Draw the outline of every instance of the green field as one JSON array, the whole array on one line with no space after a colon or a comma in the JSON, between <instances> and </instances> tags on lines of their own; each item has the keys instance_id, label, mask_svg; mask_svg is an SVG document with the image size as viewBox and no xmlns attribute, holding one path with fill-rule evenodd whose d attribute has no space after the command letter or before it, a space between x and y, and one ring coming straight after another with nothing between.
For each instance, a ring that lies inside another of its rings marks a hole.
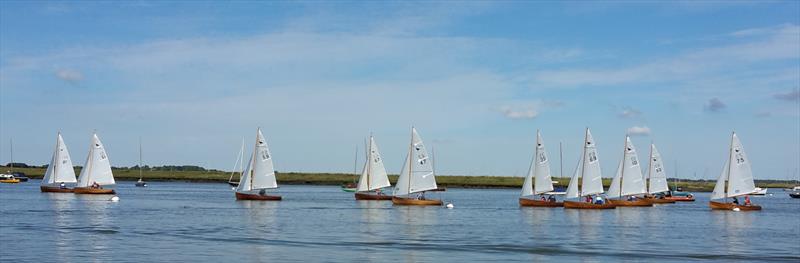
<instances>
[{"instance_id":1,"label":"green field","mask_svg":"<svg viewBox=\"0 0 800 263\"><path fill-rule=\"evenodd\" d=\"M457 176L437 175L437 182L439 186L465 188L520 188L524 179L520 177L496 176ZM145 181L192 181L225 182L230 178L231 172L213 171L144 171L143 176ZM291 172L287 173L277 173L278 184L338 185L355 181L355 176L351 174L331 173L300 173ZM710 192L714 186L714 181L694 180L682 180L677 184L686 191L701 192ZM777 188L790 188L797 184L793 181L765 180L756 180L756 185L760 187ZM116 179L122 181L126 180L130 181L139 179L139 171L131 169L114 169L113 172ZM15 168L14 171L26 173L30 178L41 178L45 172L45 168ZM566 187L570 178L553 178L557 186ZM394 184L397 179L397 175L390 175L390 181ZM607 188L611 180L607 178L602 181ZM670 179L670 187L674 187L674 180ZM75 172L79 175L80 169L76 167Z\"/></svg>"}]
</instances>

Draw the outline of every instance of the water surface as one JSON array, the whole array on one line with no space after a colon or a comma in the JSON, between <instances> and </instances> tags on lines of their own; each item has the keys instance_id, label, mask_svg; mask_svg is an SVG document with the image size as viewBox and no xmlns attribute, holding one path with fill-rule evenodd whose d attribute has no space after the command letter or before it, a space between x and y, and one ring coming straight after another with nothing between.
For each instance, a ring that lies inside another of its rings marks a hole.
<instances>
[{"instance_id":1,"label":"water surface","mask_svg":"<svg viewBox=\"0 0 800 263\"><path fill-rule=\"evenodd\" d=\"M109 197L38 192L38 179L16 185L0 184L0 245L0 262L83 262L88 261L111 262L184 261L192 260L241 262L294 261L380 262L560 261L606 262L611 261L649 262L654 260L681 262L699 260L732 261L800 261L800 199L791 199L783 191L775 191L774 196L754 197L753 201L764 206L765 210L758 212L710 211L707 205L708 193L699 193L697 202L642 208L622 208L600 211L541 208L520 208L517 203L518 189L450 189L441 197L454 203L455 209L436 207L396 207L385 201L354 201L351 193L342 192L337 186L281 186L280 192L285 198L280 202L235 201L231 187L221 183L152 182L148 188L133 188L133 182L122 182L117 188L121 202L108 202Z\"/></svg>"}]
</instances>

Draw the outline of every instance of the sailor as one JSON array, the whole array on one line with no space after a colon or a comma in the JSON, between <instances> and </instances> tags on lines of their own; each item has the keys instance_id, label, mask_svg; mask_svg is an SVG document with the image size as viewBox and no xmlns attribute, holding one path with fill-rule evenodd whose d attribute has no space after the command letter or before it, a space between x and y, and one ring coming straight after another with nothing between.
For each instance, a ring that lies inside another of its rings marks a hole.
<instances>
[{"instance_id":1,"label":"sailor","mask_svg":"<svg viewBox=\"0 0 800 263\"><path fill-rule=\"evenodd\" d=\"M60 188L62 189L66 189L66 186L64 182L61 182L59 185Z\"/></svg>"},{"instance_id":2,"label":"sailor","mask_svg":"<svg viewBox=\"0 0 800 263\"><path fill-rule=\"evenodd\" d=\"M746 206L750 206L751 205L751 201L750 200L749 195L745 195L745 204Z\"/></svg>"},{"instance_id":3,"label":"sailor","mask_svg":"<svg viewBox=\"0 0 800 263\"><path fill-rule=\"evenodd\" d=\"M265 189L261 189L258 193L259 195L264 196L266 194L266 190Z\"/></svg>"}]
</instances>

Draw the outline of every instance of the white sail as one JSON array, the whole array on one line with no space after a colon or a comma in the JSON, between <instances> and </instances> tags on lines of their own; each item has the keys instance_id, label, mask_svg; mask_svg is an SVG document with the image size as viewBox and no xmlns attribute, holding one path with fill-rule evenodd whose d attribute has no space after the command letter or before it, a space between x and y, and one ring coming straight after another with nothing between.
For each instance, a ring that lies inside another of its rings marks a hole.
<instances>
[{"instance_id":1,"label":"white sail","mask_svg":"<svg viewBox=\"0 0 800 263\"><path fill-rule=\"evenodd\" d=\"M403 171L398 178L398 182L395 188L395 195L406 195L419 192L436 189L437 187L432 167L431 161L423 142L415 128L412 128L412 138L408 155L405 162Z\"/></svg>"},{"instance_id":2,"label":"white sail","mask_svg":"<svg viewBox=\"0 0 800 263\"><path fill-rule=\"evenodd\" d=\"M578 181L580 177L581 172L583 163L583 156L582 154L580 159L579 157L579 161L574 173L571 179L570 180L568 187L566 191L565 198L569 199L572 198L577 198L580 196L578 186Z\"/></svg>"},{"instance_id":3,"label":"white sail","mask_svg":"<svg viewBox=\"0 0 800 263\"><path fill-rule=\"evenodd\" d=\"M609 197L617 197L641 194L646 193L646 188L638 157L636 150L629 137L626 134L626 139L623 157L615 177L613 180L608 193Z\"/></svg>"},{"instance_id":4,"label":"white sail","mask_svg":"<svg viewBox=\"0 0 800 263\"><path fill-rule=\"evenodd\" d=\"M375 142L374 137L370 136L370 139L368 149L367 162L365 163L363 171L358 183L357 191L369 191L390 186L389 178L387 174L377 145Z\"/></svg>"},{"instance_id":5,"label":"white sail","mask_svg":"<svg viewBox=\"0 0 800 263\"><path fill-rule=\"evenodd\" d=\"M602 176L597 149L594 141L589 129L587 127L584 149L582 180L582 187L580 196L584 196L603 193Z\"/></svg>"},{"instance_id":6,"label":"white sail","mask_svg":"<svg viewBox=\"0 0 800 263\"><path fill-rule=\"evenodd\" d=\"M660 154L654 144L651 144L651 156L650 156L648 173L649 181L649 186L648 193L652 194L669 191L666 173L665 174L663 162L661 158Z\"/></svg>"},{"instance_id":7,"label":"white sail","mask_svg":"<svg viewBox=\"0 0 800 263\"><path fill-rule=\"evenodd\" d=\"M547 154L541 134L537 130L537 145L535 165L534 182L534 194L539 194L553 191L553 187L551 177L549 161L549 157Z\"/></svg>"},{"instance_id":8,"label":"white sail","mask_svg":"<svg viewBox=\"0 0 800 263\"><path fill-rule=\"evenodd\" d=\"M95 183L102 185L114 185L115 183L110 163L103 145L97 135L93 133L92 141L87 159L82 169L79 177L77 181L77 187L88 187Z\"/></svg>"},{"instance_id":9,"label":"white sail","mask_svg":"<svg viewBox=\"0 0 800 263\"><path fill-rule=\"evenodd\" d=\"M725 185L726 179L728 175L729 163L729 159L726 159L726 161L722 171L718 178L714 188L711 195L710 199L720 199L725 198L727 197L725 191Z\"/></svg>"},{"instance_id":10,"label":"white sail","mask_svg":"<svg viewBox=\"0 0 800 263\"><path fill-rule=\"evenodd\" d=\"M67 147L60 133L58 132L56 148L55 148L51 162L47 169L44 177L41 182L42 185L49 185L62 183L75 183L77 182L72 163Z\"/></svg>"},{"instance_id":11,"label":"white sail","mask_svg":"<svg viewBox=\"0 0 800 263\"><path fill-rule=\"evenodd\" d=\"M727 196L732 197L749 194L756 191L750 163L746 155L742 145L735 133L733 132L730 150L729 169Z\"/></svg>"},{"instance_id":12,"label":"white sail","mask_svg":"<svg viewBox=\"0 0 800 263\"><path fill-rule=\"evenodd\" d=\"M265 139L259 127L257 131L257 137L253 153L240 183L236 190L240 192L261 189L277 188L277 184L274 169L272 158Z\"/></svg>"}]
</instances>

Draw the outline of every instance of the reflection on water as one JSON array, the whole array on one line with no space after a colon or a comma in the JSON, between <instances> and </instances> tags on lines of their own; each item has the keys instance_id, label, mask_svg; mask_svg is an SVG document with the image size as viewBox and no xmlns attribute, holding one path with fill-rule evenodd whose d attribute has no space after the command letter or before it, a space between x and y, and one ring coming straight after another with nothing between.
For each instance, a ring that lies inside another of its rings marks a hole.
<instances>
[{"instance_id":1,"label":"reflection on water","mask_svg":"<svg viewBox=\"0 0 800 263\"><path fill-rule=\"evenodd\" d=\"M274 246L268 244L268 239L274 239L275 233L280 231L276 223L276 219L279 209L281 201L266 201L240 200L235 203L244 209L244 214L243 218L244 226L243 233L235 233L236 236L241 235L247 237L250 242L246 242L245 247L239 252L243 254L245 258L254 259L267 259L272 254Z\"/></svg>"},{"instance_id":2,"label":"reflection on water","mask_svg":"<svg viewBox=\"0 0 800 263\"><path fill-rule=\"evenodd\" d=\"M41 193L49 200L53 210L53 232L55 235L55 255L60 258L66 257L70 253L72 253L71 249L73 238L73 236L68 229L74 225L74 218L72 217L73 209L73 203L75 199L75 195L70 193Z\"/></svg>"},{"instance_id":3,"label":"reflection on water","mask_svg":"<svg viewBox=\"0 0 800 263\"><path fill-rule=\"evenodd\" d=\"M88 222L87 233L87 238L83 241L87 242L84 256L89 257L90 261L95 262L106 262L111 260L111 254L109 251L111 248L111 236L119 231L113 224L109 209L118 203L108 201L113 195L88 195L84 194L75 196L82 208L82 210L86 210L82 219L84 222Z\"/></svg>"}]
</instances>

